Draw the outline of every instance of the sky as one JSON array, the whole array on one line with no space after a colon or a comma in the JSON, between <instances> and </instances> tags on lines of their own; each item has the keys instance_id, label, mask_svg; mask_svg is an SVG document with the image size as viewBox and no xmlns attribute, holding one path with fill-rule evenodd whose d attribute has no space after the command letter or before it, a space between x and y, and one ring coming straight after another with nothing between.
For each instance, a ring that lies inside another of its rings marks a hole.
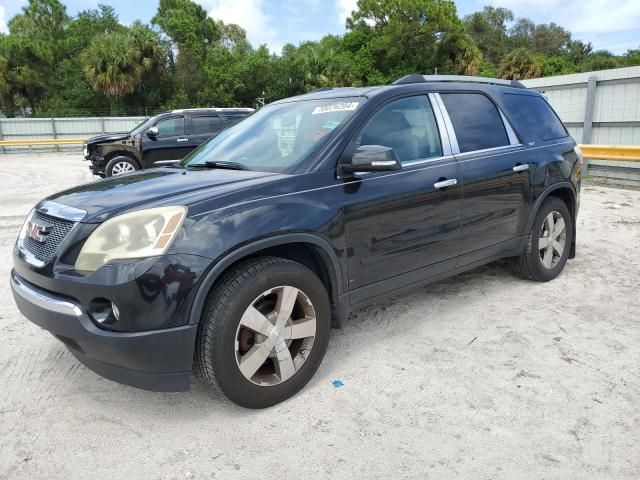
<instances>
[{"instance_id":1,"label":"sky","mask_svg":"<svg viewBox=\"0 0 640 480\"><path fill-rule=\"evenodd\" d=\"M297 44L302 41L318 39L327 34L340 34L345 32L345 19L356 6L357 0L197 0L213 18L241 25L247 32L248 39L255 45L267 44L273 52L279 53L285 43ZM527 17L537 23L556 23L571 31L576 39L591 41L595 49L606 49L621 55L628 48L640 48L640 0L457 0L456 4L460 17L482 9L485 4L510 8L517 17ZM62 0L71 15L88 8L95 8L99 2L113 6L118 14L121 22L128 24L138 19L148 23L157 10L158 0L138 0L133 3L129 0ZM0 0L0 32L6 32L6 23L14 15L20 12L27 0Z\"/></svg>"}]
</instances>

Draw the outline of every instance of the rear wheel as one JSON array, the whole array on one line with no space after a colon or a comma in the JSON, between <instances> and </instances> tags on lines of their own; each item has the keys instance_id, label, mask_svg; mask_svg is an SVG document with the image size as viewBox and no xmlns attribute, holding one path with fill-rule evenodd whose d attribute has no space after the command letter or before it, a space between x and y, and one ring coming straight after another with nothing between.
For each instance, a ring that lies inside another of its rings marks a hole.
<instances>
[{"instance_id":1,"label":"rear wheel","mask_svg":"<svg viewBox=\"0 0 640 480\"><path fill-rule=\"evenodd\" d=\"M539 281L548 281L557 277L563 269L568 258L573 240L573 221L567 205L560 199L555 197L549 197L544 201L536 215L530 232L525 250L517 260L516 264L519 274L524 278Z\"/></svg>"},{"instance_id":2,"label":"rear wheel","mask_svg":"<svg viewBox=\"0 0 640 480\"><path fill-rule=\"evenodd\" d=\"M301 389L312 377L320 364L327 347L330 331L330 301L325 287L313 272L301 264L277 257L261 257L240 264L226 275L210 293L200 325L196 355L196 370L200 377L216 391L220 392L239 405L250 408L266 408L289 398Z\"/></svg>"},{"instance_id":3,"label":"rear wheel","mask_svg":"<svg viewBox=\"0 0 640 480\"><path fill-rule=\"evenodd\" d=\"M124 174L131 173L139 169L137 162L130 158L125 156L119 156L110 160L107 164L105 168L105 173L106 177L109 177Z\"/></svg>"}]
</instances>

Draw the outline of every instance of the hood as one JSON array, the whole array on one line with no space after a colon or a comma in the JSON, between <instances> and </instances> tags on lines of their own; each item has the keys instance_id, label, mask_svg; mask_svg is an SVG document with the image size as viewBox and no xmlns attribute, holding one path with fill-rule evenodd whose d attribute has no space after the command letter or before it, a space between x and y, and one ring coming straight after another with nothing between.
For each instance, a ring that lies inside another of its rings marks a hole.
<instances>
[{"instance_id":1,"label":"hood","mask_svg":"<svg viewBox=\"0 0 640 480\"><path fill-rule=\"evenodd\" d=\"M129 175L117 176L76 187L55 194L45 199L84 210L88 213L82 222L91 223L101 222L115 215L140 208L171 204L186 205L211 198L271 181L282 177L283 175L265 172L217 169L203 170L192 170L166 167L144 170Z\"/></svg>"},{"instance_id":2,"label":"hood","mask_svg":"<svg viewBox=\"0 0 640 480\"><path fill-rule=\"evenodd\" d=\"M117 133L98 135L90 138L85 141L86 145L113 141L124 140L129 138L129 132L120 132L122 133Z\"/></svg>"}]
</instances>

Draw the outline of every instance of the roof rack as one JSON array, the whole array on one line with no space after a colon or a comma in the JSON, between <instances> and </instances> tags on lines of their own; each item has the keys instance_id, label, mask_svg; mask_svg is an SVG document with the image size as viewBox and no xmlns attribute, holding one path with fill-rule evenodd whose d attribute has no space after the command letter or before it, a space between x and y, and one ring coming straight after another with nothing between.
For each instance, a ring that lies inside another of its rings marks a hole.
<instances>
[{"instance_id":1,"label":"roof rack","mask_svg":"<svg viewBox=\"0 0 640 480\"><path fill-rule=\"evenodd\" d=\"M307 93L314 93L326 91L330 91L334 89L334 87L322 87L315 89Z\"/></svg>"},{"instance_id":2,"label":"roof rack","mask_svg":"<svg viewBox=\"0 0 640 480\"><path fill-rule=\"evenodd\" d=\"M418 83L437 82L454 82L477 83L497 85L508 86L518 88L526 88L522 83L516 80L509 80L475 76L453 75L429 75L412 74L403 77L393 82L392 85L401 85Z\"/></svg>"},{"instance_id":3,"label":"roof rack","mask_svg":"<svg viewBox=\"0 0 640 480\"><path fill-rule=\"evenodd\" d=\"M170 111L171 113L194 112L206 111L225 112L253 112L254 110L253 108L237 107L200 107L196 108L175 109Z\"/></svg>"}]
</instances>

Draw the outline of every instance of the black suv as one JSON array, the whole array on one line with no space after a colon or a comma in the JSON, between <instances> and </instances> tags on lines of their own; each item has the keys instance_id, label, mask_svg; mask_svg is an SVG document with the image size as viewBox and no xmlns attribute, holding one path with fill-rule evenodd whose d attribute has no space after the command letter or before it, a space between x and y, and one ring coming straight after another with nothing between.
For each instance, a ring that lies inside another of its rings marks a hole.
<instances>
[{"instance_id":1,"label":"black suv","mask_svg":"<svg viewBox=\"0 0 640 480\"><path fill-rule=\"evenodd\" d=\"M142 169L177 162L198 146L255 111L250 108L199 108L193 109L175 110L148 118L129 132L99 135L86 140L83 145L83 157L91 162L90 169L94 175L109 177Z\"/></svg>"},{"instance_id":2,"label":"black suv","mask_svg":"<svg viewBox=\"0 0 640 480\"><path fill-rule=\"evenodd\" d=\"M18 307L31 321L55 334L83 364L104 376L133 386L156 390L188 390L193 366L204 382L242 406L256 408L270 406L300 391L318 368L327 347L331 325L339 326L350 311L410 289L509 256L522 277L542 282L555 278L574 254L583 158L577 146L543 96L515 82L468 77L408 76L388 87L328 89L272 103L219 135L175 165L112 178L64 191L40 202L28 216L15 246L11 284Z\"/></svg>"}]
</instances>

